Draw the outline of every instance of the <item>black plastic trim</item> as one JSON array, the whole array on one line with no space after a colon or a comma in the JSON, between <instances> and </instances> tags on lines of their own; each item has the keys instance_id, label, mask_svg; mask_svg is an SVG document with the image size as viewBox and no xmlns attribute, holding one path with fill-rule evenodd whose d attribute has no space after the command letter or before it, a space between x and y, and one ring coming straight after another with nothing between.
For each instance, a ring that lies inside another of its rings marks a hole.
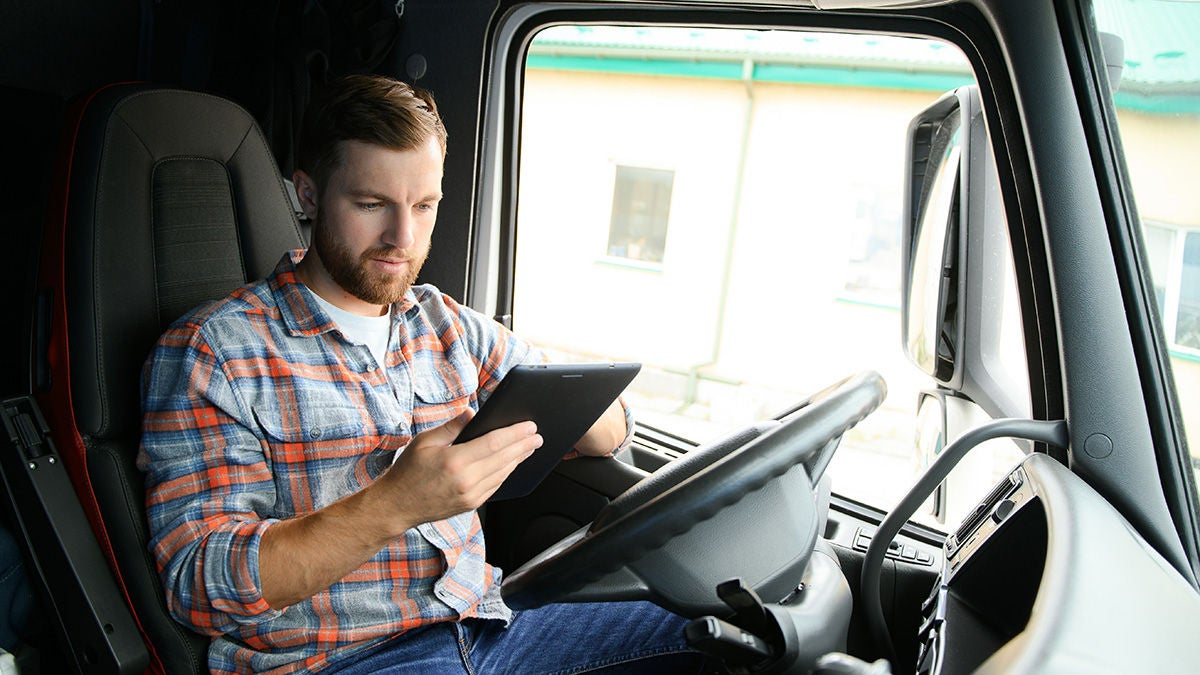
<instances>
[{"instance_id":1,"label":"black plastic trim","mask_svg":"<svg viewBox=\"0 0 1200 675\"><path fill-rule=\"evenodd\" d=\"M1085 15L1076 1L1063 3L1062 31L1076 39L1065 41L1084 125L1089 129L1089 139L1103 139L1103 143L1090 148L1105 216L1113 243L1114 259L1138 366L1151 434L1156 452L1159 475L1173 522L1191 565L1193 586L1200 577L1200 512L1186 436L1182 433L1183 417L1174 388L1151 278L1140 262L1146 259L1145 248L1116 120L1116 113L1108 87L1102 89L1104 58L1094 30L1085 29Z\"/></svg>"}]
</instances>

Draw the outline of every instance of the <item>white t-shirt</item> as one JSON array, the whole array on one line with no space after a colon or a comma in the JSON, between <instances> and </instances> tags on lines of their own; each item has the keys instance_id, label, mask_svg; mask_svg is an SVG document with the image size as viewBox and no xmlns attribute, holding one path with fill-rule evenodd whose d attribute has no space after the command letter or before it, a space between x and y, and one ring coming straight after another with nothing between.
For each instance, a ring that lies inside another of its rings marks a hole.
<instances>
[{"instance_id":1,"label":"white t-shirt","mask_svg":"<svg viewBox=\"0 0 1200 675\"><path fill-rule=\"evenodd\" d=\"M386 312L381 316L374 317L360 315L346 311L330 303L309 289L312 295L350 341L367 346L380 367L384 366L390 335L391 312Z\"/></svg>"}]
</instances>

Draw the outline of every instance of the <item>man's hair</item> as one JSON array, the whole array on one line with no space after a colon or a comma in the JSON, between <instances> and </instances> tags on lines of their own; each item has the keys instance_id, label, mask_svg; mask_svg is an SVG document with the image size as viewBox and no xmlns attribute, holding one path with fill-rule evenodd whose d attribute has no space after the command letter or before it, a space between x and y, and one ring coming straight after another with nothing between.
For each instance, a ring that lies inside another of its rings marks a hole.
<instances>
[{"instance_id":1,"label":"man's hair","mask_svg":"<svg viewBox=\"0 0 1200 675\"><path fill-rule=\"evenodd\" d=\"M323 190L329 177L342 161L342 142L353 140L402 151L417 149L433 138L437 140L444 159L446 152L447 133L430 93L390 78L376 75L350 75L333 80L312 100L305 111L298 148L298 166L312 177L319 191Z\"/></svg>"}]
</instances>

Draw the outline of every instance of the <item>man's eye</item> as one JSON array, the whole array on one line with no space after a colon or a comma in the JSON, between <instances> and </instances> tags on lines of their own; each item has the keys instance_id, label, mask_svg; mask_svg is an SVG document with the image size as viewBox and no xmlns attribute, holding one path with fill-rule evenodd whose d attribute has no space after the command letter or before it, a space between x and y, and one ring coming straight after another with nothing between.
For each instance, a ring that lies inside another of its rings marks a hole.
<instances>
[{"instance_id":1,"label":"man's eye","mask_svg":"<svg viewBox=\"0 0 1200 675\"><path fill-rule=\"evenodd\" d=\"M383 202L360 202L358 205L361 210L368 212L373 212L383 208Z\"/></svg>"}]
</instances>

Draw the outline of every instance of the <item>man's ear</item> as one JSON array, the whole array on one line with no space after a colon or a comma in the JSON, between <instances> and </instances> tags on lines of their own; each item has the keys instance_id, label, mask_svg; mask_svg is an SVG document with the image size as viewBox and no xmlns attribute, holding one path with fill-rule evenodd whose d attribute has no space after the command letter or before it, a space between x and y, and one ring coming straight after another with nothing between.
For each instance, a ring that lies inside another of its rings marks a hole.
<instances>
[{"instance_id":1,"label":"man's ear","mask_svg":"<svg viewBox=\"0 0 1200 675\"><path fill-rule=\"evenodd\" d=\"M305 171L297 169L293 174L292 179L299 203L304 214L309 220L316 220L318 207L318 195L315 181Z\"/></svg>"}]
</instances>

